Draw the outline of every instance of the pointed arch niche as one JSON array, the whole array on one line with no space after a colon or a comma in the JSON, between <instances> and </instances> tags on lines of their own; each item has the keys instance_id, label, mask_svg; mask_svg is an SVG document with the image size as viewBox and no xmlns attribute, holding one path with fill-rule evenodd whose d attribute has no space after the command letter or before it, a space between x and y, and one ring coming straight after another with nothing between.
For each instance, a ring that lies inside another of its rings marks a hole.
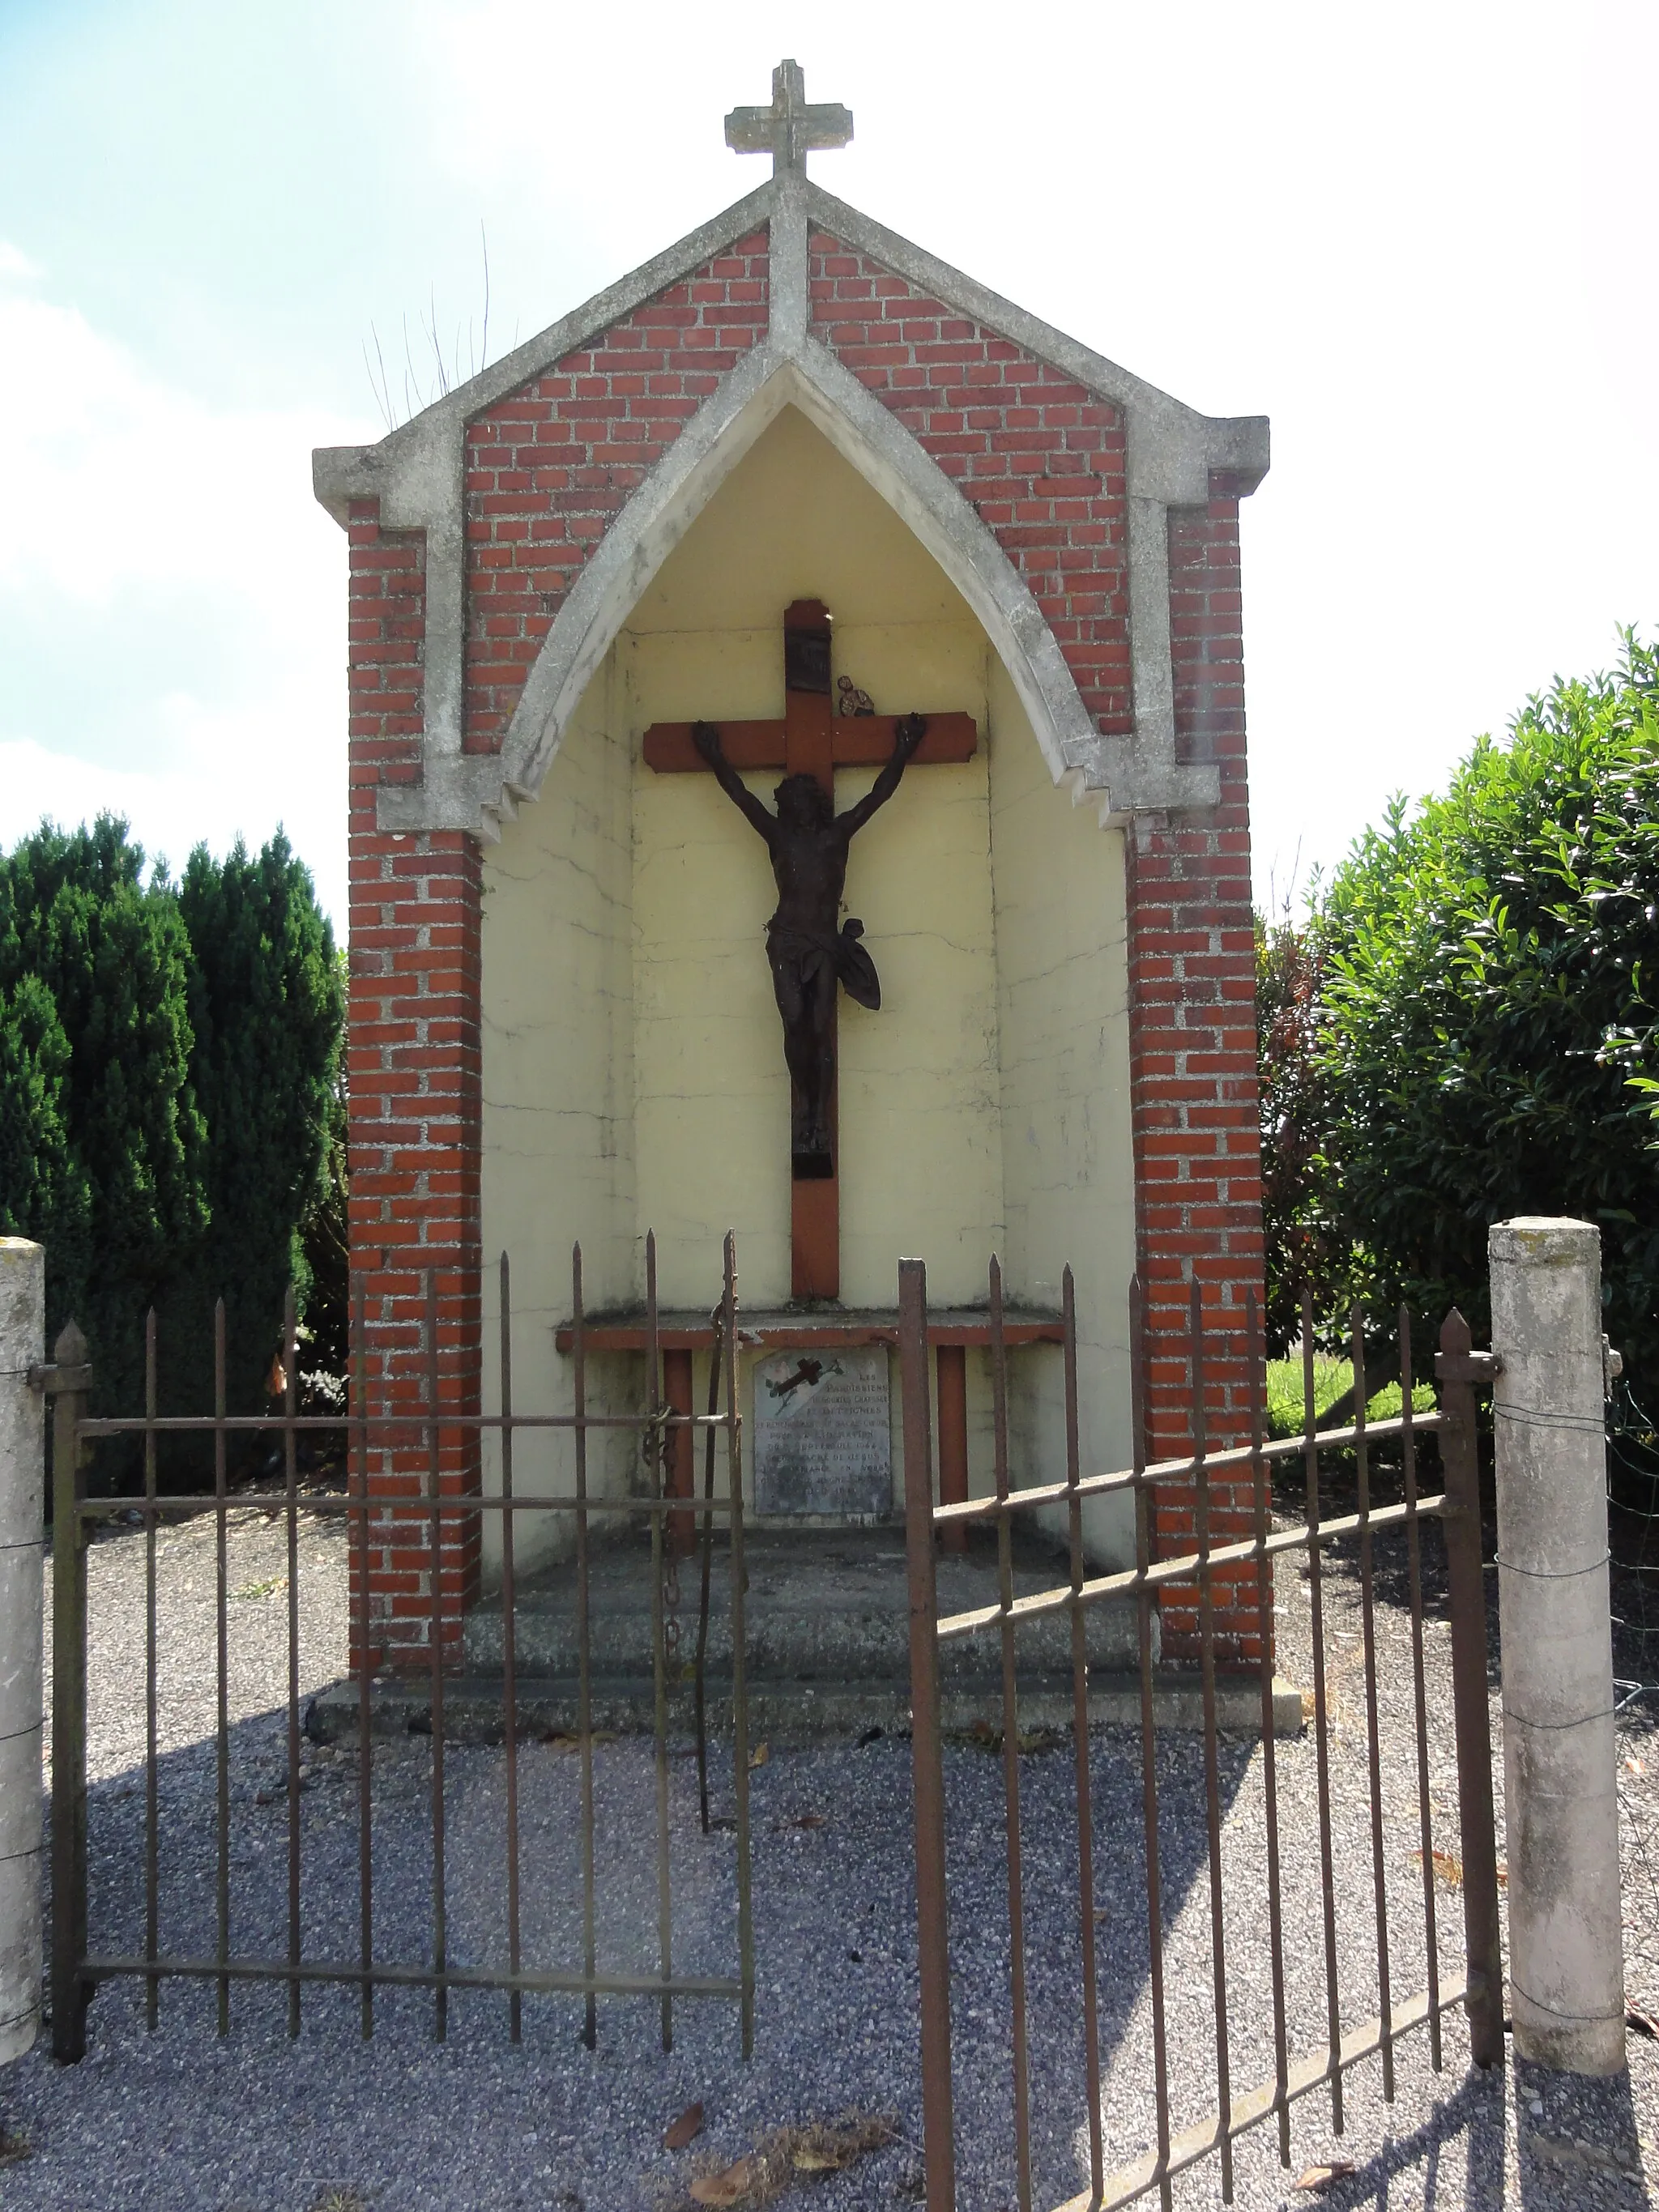
<instances>
[{"instance_id":1,"label":"pointed arch niche","mask_svg":"<svg viewBox=\"0 0 1659 2212\"><path fill-rule=\"evenodd\" d=\"M515 1310L556 1320L569 1310L569 1247L582 1241L591 1310L641 1297L645 1231L656 1229L663 1304L707 1310L717 1297L720 1237L735 1229L745 1304L782 1305L789 1290L788 1091L763 938L775 896L763 846L708 776L656 776L641 760L641 732L653 720L773 716L782 713L781 613L793 599L822 598L835 617L835 665L886 712L968 710L982 734L973 762L915 773L854 844L846 896L882 975L884 1007L873 1015L842 999L841 1022L842 1298L848 1306L891 1306L901 1255L925 1254L935 1304L982 1304L988 1254L1002 1253L1012 1297L1051 1305L1066 1260L1078 1268L1085 1452L1121 1451L1129 1419L1123 1297L1134 1253L1122 836L1073 799L1011 676L978 615L899 513L793 404L767 421L648 580L565 718L538 792L483 854L482 1230L484 1251L513 1251ZM1058 1354L1022 1358L1022 1441L1052 1467L1060 1441ZM988 1383L970 1375L974 1486L988 1473ZM564 1386L549 1333L546 1375L525 1379L534 1395ZM873 770L837 777L838 805L867 789ZM559 1443L549 1437L544 1479L557 1479ZM609 1479L629 1479L625 1441Z\"/></svg>"}]
</instances>

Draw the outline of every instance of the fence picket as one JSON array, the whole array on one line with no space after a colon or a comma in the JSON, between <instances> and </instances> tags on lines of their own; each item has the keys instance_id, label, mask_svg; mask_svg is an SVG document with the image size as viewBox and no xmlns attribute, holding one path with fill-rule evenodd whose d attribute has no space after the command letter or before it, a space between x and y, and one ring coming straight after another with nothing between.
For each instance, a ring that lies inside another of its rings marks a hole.
<instances>
[{"instance_id":1,"label":"fence picket","mask_svg":"<svg viewBox=\"0 0 1659 2212\"><path fill-rule=\"evenodd\" d=\"M994 1496L935 1504L932 1480L925 1271L907 1261L899 1277L913 1670L915 1792L927 2201L932 2212L954 2205L956 2148L950 2094L951 1981L945 1926L944 1765L937 1717L939 1645L995 1630L1001 1645L1005 1820L1013 2027L1012 2162L1021 2208L1033 2202L1031 2081L1025 2038L1017 1637L1021 1626L1069 1613L1073 1640L1074 1806L1085 1921L1092 1919L1092 1828L1083 1620L1091 1605L1131 1597L1136 1608L1140 1685L1140 1753L1154 2100L1152 2148L1109 2177L1103 2175L1093 1928L1079 1953L1091 2185L1060 2212L1104 2212L1156 2190L1169 2207L1174 2175L1214 2157L1224 2202L1232 2201L1234 2140L1274 2118L1280 2163L1290 2164L1291 2106L1313 2090L1328 2090L1334 2130L1344 2127L1343 2076L1367 2058L1381 2059L1385 2100L1393 2098L1395 2043L1425 2027L1437 2067L1442 2014L1467 2002L1477 2064L1502 2057L1501 1990L1473 1385L1487 1370L1455 1315L1442 1335L1443 1410L1419 1415L1412 1403L1409 1319L1402 1316L1401 1417L1372 1423L1364 1400L1364 1345L1358 1313L1349 1320L1357 1405L1348 1428L1320 1430L1314 1386L1315 1315L1304 1299L1302 1437L1280 1443L1264 1440L1261 1322L1254 1297L1247 1302L1249 1443L1212 1448L1207 1382L1206 1313L1200 1284L1190 1285L1187 1346L1194 1426L1188 1457L1146 1463L1140 1379L1146 1353L1139 1279L1129 1285L1133 1452L1130 1468L1085 1479L1079 1472L1072 1271L1066 1270L1066 1482L1018 1488L1009 1478L1000 1270L992 1261L990 1345L996 1480ZM1172 2133L1152 1607L1158 1590L1196 1584L1216 2105L1209 2119ZM1234 2087L1223 1863L1215 1584L1218 1570L1249 1565L1258 1572L1257 1607L1273 2057L1272 2078L1242 2094ZM1286 2013L1270 1565L1297 1551L1308 1558L1319 1897L1327 2039L1316 2051L1292 2053ZM1356 1539L1364 1668L1370 1910L1375 1926L1378 2012L1344 2031L1338 1923L1359 1901L1340 1893L1333 1833L1332 1714L1323 1564L1333 1546ZM1412 1626L1413 1732L1425 1856L1425 1989L1401 2002L1393 1994L1397 1953L1389 1915L1376 1625L1375 1538L1397 1529L1406 1536ZM1444 1519L1450 1583L1468 1963L1464 1972L1443 1973L1437 1957L1420 1577L1420 1522ZM933 1557L939 1534L994 1520L1000 1586L998 1603L939 1617ZM1013 1515L1064 1499L1068 1512L1067 1581L1016 1598L1010 1568ZM1135 1565L1085 1577L1079 1536L1082 1499L1126 1492L1135 1505ZM1249 1539L1214 1542L1211 1478L1217 1468L1249 1467L1255 1513ZM1188 1547L1152 1557L1152 1502L1160 1485L1193 1478ZM1297 1453L1304 1459L1300 1522L1271 1528L1268 1468ZM1358 1510L1328 1515L1322 1495L1322 1457L1352 1454ZM1406 1494L1399 1503L1373 1503L1372 1451L1383 1438L1400 1440ZM1420 1433L1437 1433L1447 1473L1443 1495L1421 1494L1414 1456Z\"/></svg>"}]
</instances>

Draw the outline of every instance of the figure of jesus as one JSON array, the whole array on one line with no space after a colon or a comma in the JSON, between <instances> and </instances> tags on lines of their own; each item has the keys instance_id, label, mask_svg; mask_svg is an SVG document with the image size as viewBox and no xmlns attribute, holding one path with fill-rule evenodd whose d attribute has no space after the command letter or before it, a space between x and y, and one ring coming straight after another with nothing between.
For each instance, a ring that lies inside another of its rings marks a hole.
<instances>
[{"instance_id":1,"label":"figure of jesus","mask_svg":"<svg viewBox=\"0 0 1659 2212\"><path fill-rule=\"evenodd\" d=\"M837 925L851 839L896 793L905 768L926 734L926 720L914 713L896 724L893 753L865 799L837 816L817 777L805 774L789 775L775 788L775 815L750 793L724 756L717 726L704 721L694 725L693 743L728 796L768 845L779 902L767 925L767 949L796 1098L791 1142L798 1176L832 1174L830 1120L836 1069L834 1014L838 981L857 1003L875 1011L880 1005L879 981L869 951L859 942L864 925L854 918Z\"/></svg>"}]
</instances>

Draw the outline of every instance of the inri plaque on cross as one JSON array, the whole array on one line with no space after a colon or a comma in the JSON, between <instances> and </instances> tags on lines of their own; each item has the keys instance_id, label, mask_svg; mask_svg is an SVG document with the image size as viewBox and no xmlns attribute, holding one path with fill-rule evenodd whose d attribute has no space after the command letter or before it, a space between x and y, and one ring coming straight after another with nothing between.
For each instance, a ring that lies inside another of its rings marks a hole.
<instances>
[{"instance_id":1,"label":"inri plaque on cross","mask_svg":"<svg viewBox=\"0 0 1659 2212\"><path fill-rule=\"evenodd\" d=\"M832 689L830 617L821 602L794 602L784 614L785 715L781 720L654 724L645 732L644 758L658 772L711 771L766 842L780 896L766 941L792 1082L792 1297L830 1300L840 1296L836 1011L838 984L872 1009L879 1006L879 986L857 921L837 921L850 838L893 793L908 763L965 762L976 750L976 726L967 714L878 716L846 678ZM878 764L883 771L866 799L838 817L833 813L835 769ZM784 769L775 816L742 786L737 770Z\"/></svg>"}]
</instances>

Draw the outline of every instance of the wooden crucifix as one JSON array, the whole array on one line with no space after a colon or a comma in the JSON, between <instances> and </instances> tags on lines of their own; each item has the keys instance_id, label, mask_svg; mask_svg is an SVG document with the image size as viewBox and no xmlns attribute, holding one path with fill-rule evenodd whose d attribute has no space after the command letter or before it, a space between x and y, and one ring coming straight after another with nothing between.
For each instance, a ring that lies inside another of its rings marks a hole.
<instances>
[{"instance_id":1,"label":"wooden crucifix","mask_svg":"<svg viewBox=\"0 0 1659 2212\"><path fill-rule=\"evenodd\" d=\"M657 772L712 772L768 843L781 898L768 930L768 954L784 1028L792 1089L792 1297L828 1300L839 1297L838 1137L836 1069L837 984L872 1009L879 1005L879 985L855 919L836 926L849 839L892 793L907 764L967 761L976 749L976 727L969 714L878 716L846 678L832 690L830 617L821 602L807 600L792 604L784 615L785 714L781 720L654 724L645 732L644 759ZM878 764L884 772L866 799L838 817L833 814L835 769ZM783 768L775 817L740 784L737 770Z\"/></svg>"}]
</instances>

